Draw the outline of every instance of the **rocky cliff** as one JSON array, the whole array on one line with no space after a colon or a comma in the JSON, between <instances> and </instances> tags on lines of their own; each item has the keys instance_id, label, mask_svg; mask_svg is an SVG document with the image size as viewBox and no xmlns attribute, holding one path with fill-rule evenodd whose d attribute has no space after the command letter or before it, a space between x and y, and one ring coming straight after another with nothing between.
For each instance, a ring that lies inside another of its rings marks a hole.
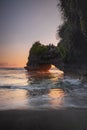
<instances>
[{"instance_id":1,"label":"rocky cliff","mask_svg":"<svg viewBox=\"0 0 87 130\"><path fill-rule=\"evenodd\" d=\"M45 70L49 70L51 67L51 65L55 65L55 66L60 68L61 70L63 67L63 61L62 61L60 53L59 54L58 48L53 45L49 44L51 45L46 46L42 45L38 40L37 42L35 42L30 50L29 57L28 56L28 61L25 68L28 70L41 70L39 71L43 70L41 71Z\"/></svg>"},{"instance_id":2,"label":"rocky cliff","mask_svg":"<svg viewBox=\"0 0 87 130\"><path fill-rule=\"evenodd\" d=\"M67 51L64 47L58 46L60 47L56 46L55 46L51 44L46 46L42 44L38 41L36 42L35 42L30 50L29 54L28 61L25 68L26 69L29 71L38 71L36 70L43 71L48 71L51 67L51 65L53 65L59 69L60 69L66 72L72 72L80 74L82 74L86 75L87 73L87 59L85 56L84 59L85 59L82 63L82 59L84 58L78 57L78 60L76 61L74 60L70 61L72 60L68 61L67 58L68 53Z\"/></svg>"}]
</instances>

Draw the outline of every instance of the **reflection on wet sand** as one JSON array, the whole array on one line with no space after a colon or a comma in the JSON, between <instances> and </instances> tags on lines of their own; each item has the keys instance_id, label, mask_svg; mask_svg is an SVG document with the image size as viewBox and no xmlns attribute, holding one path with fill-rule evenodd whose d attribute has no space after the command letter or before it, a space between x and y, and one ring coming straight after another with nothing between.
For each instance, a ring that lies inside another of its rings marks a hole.
<instances>
[{"instance_id":1,"label":"reflection on wet sand","mask_svg":"<svg viewBox=\"0 0 87 130\"><path fill-rule=\"evenodd\" d=\"M45 109L51 109L49 108L56 109L70 107L79 108L84 107L82 108L87 108L87 103L86 99L87 95L86 89L87 91L87 80L80 79L77 77L68 76L64 76L63 72L60 71L54 68L47 72L27 72L26 70L20 69L16 71L10 70L5 70L0 72L2 72L0 76L0 110L3 109ZM6 75L5 73L6 71Z\"/></svg>"},{"instance_id":2,"label":"reflection on wet sand","mask_svg":"<svg viewBox=\"0 0 87 130\"><path fill-rule=\"evenodd\" d=\"M28 103L29 107L34 107L35 105L36 108L40 108L40 106L43 106L41 105L51 108L61 107L63 105L64 101L63 99L65 95L64 91L61 89L47 89L49 90L43 89L44 90L39 90L29 91L31 90L27 91L27 95L29 104Z\"/></svg>"},{"instance_id":3,"label":"reflection on wet sand","mask_svg":"<svg viewBox=\"0 0 87 130\"><path fill-rule=\"evenodd\" d=\"M27 70L26 75L26 76L28 80L29 81L27 81L29 85L32 84L38 83L39 80L39 82L49 80L53 83L54 83L60 79L62 79L64 75L64 73L62 71L58 70L57 69L55 73L54 74L54 70L51 70L46 72L42 71L44 72L36 71L34 71L30 72L32 71L28 72Z\"/></svg>"},{"instance_id":4,"label":"reflection on wet sand","mask_svg":"<svg viewBox=\"0 0 87 130\"><path fill-rule=\"evenodd\" d=\"M61 89L50 89L49 94L48 92L48 96L51 98L50 103L54 106L52 107L57 106L61 106L63 103L63 99L64 95L65 95L63 90Z\"/></svg>"},{"instance_id":5,"label":"reflection on wet sand","mask_svg":"<svg viewBox=\"0 0 87 130\"><path fill-rule=\"evenodd\" d=\"M36 104L36 108L38 106L39 108L38 104L41 105L46 105L47 103L48 107L50 104L50 107L54 107L55 108L56 106L60 106L63 102L64 92L62 89L53 89L53 88L58 82L59 79L63 78L63 73L59 71L58 71L55 73L54 74L52 70L52 73L51 71L49 72L27 72L26 76L27 76L28 81L27 81L29 86L30 84L32 88L32 89L28 91L27 92L27 96L29 92L29 104L33 106L33 105L35 106Z\"/></svg>"},{"instance_id":6,"label":"reflection on wet sand","mask_svg":"<svg viewBox=\"0 0 87 130\"><path fill-rule=\"evenodd\" d=\"M3 108L8 109L10 107L12 109L18 108L21 107L21 109L24 108L24 107L26 104L28 100L27 97L27 91L25 90L18 90L20 89L16 90L13 90L9 91L8 89L2 90L1 88L0 93L1 91L0 100L0 109L5 109ZM28 96L29 98L29 94L28 92Z\"/></svg>"},{"instance_id":7,"label":"reflection on wet sand","mask_svg":"<svg viewBox=\"0 0 87 130\"><path fill-rule=\"evenodd\" d=\"M20 86L10 86L4 90L2 89L0 89L1 95L0 94L0 99L1 109L6 108L4 109L12 108L10 109L20 108L22 109L26 108L30 109L31 108L40 108L40 106L54 107L62 103L62 98L64 94L62 90L60 89L53 89L56 85L60 78L63 78L63 73L61 73L58 71L57 70L55 74L53 71L54 70L47 72L26 72L26 78L25 78L27 81L27 86L25 85L22 89L21 83ZM22 84L22 81L24 86L24 83L23 79L18 76L21 76L22 75L18 75L16 76L19 78L15 79L15 85L17 82L17 84L21 82Z\"/></svg>"}]
</instances>

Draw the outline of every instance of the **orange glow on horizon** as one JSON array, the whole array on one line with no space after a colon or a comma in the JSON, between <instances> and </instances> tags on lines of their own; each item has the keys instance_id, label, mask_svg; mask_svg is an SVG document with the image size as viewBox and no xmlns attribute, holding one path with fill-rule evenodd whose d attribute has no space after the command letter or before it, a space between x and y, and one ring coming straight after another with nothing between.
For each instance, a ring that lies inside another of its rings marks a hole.
<instances>
[{"instance_id":1,"label":"orange glow on horizon","mask_svg":"<svg viewBox=\"0 0 87 130\"><path fill-rule=\"evenodd\" d=\"M24 56L22 55L23 56L19 55L17 57L17 54L13 55L8 56L8 55L1 58L0 59L1 60L0 63L0 67L24 67L26 64L27 60L27 56L25 54Z\"/></svg>"}]
</instances>

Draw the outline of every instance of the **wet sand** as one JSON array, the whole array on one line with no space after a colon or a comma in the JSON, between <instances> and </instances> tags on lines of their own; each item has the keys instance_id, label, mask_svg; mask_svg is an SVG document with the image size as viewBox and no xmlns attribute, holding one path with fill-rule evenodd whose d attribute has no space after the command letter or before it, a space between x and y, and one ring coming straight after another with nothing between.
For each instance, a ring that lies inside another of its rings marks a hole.
<instances>
[{"instance_id":1,"label":"wet sand","mask_svg":"<svg viewBox=\"0 0 87 130\"><path fill-rule=\"evenodd\" d=\"M68 110L37 110L10 110L0 111L0 130L87 130L87 109L70 109Z\"/></svg>"}]
</instances>

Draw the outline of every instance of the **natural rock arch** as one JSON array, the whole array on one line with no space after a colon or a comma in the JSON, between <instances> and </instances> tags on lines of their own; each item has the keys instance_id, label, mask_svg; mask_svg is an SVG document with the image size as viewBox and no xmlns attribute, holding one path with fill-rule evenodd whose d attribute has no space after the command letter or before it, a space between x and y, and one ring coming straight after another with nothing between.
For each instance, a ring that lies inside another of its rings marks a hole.
<instances>
[{"instance_id":1,"label":"natural rock arch","mask_svg":"<svg viewBox=\"0 0 87 130\"><path fill-rule=\"evenodd\" d=\"M32 71L35 70L46 71L50 69L52 64L53 66L54 64L54 66L60 69L63 69L63 62L60 54L57 47L53 45L51 45L45 46L39 43L40 42L35 42L31 49L30 48L29 58L28 56L28 61L25 68L28 70ZM43 49L44 48L46 49Z\"/></svg>"},{"instance_id":2,"label":"natural rock arch","mask_svg":"<svg viewBox=\"0 0 87 130\"><path fill-rule=\"evenodd\" d=\"M72 56L72 60L68 60L69 56L67 52L66 48L65 48L61 46L47 45L47 46L40 44L42 43L36 42L35 42L30 50L27 65L26 63L25 69L27 69L29 71L48 71L51 67L51 65L53 65L59 69L65 72L65 73L68 72L72 72L77 73L83 75L87 75L87 58L83 57L85 58L81 58L82 55L76 58L78 59L75 60L74 61ZM84 60L82 63L82 59Z\"/></svg>"}]
</instances>

